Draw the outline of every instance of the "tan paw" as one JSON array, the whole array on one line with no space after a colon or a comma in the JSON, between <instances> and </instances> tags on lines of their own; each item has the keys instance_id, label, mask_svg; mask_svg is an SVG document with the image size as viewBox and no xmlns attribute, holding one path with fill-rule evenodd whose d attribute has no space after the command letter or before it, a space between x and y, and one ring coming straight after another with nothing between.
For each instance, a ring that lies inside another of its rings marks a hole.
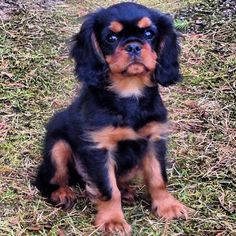
<instances>
[{"instance_id":1,"label":"tan paw","mask_svg":"<svg viewBox=\"0 0 236 236\"><path fill-rule=\"evenodd\" d=\"M62 187L51 193L50 199L56 206L61 207L66 210L72 208L75 203L77 198L77 194L72 190L68 187Z\"/></svg>"},{"instance_id":2,"label":"tan paw","mask_svg":"<svg viewBox=\"0 0 236 236\"><path fill-rule=\"evenodd\" d=\"M99 228L99 230L104 232L118 235L123 235L121 236L127 235L131 235L131 231L132 231L131 227L126 221L123 217L115 217L113 216L109 219L102 219L98 214L96 217L95 226Z\"/></svg>"},{"instance_id":3,"label":"tan paw","mask_svg":"<svg viewBox=\"0 0 236 236\"><path fill-rule=\"evenodd\" d=\"M187 219L188 217L188 208L181 203L177 200L170 194L168 193L166 196L161 199L157 200L154 200L152 204L152 209L155 215L164 219L169 220L176 218L182 218Z\"/></svg>"}]
</instances>

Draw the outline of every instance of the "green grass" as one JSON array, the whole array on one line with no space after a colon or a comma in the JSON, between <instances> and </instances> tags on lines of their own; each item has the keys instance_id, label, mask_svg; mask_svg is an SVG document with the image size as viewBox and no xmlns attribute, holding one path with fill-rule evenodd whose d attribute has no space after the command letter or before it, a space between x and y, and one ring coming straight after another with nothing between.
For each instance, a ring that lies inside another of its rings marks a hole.
<instances>
[{"instance_id":1,"label":"green grass","mask_svg":"<svg viewBox=\"0 0 236 236\"><path fill-rule=\"evenodd\" d=\"M186 20L175 19L175 20L174 24L176 29L179 31L184 31L185 32L188 28L189 22Z\"/></svg>"},{"instance_id":2,"label":"green grass","mask_svg":"<svg viewBox=\"0 0 236 236\"><path fill-rule=\"evenodd\" d=\"M235 69L235 31L233 27L235 23L233 19L221 21L221 13L212 1L204 1L204 10L213 11L214 14L204 14L193 7L196 1L169 1L139 1L149 6L157 7L168 12L176 13L176 27L185 31L187 26L192 27L199 13L208 24L197 34L189 32L182 41L182 57L181 62L184 79L182 83L167 89L162 88L162 93L169 110L172 130L169 148L169 174L170 178L169 189L179 199L194 210L188 221L177 220L167 223L155 218L150 211L150 203L144 187L140 184L136 184L138 199L134 206L124 205L125 216L132 225L134 235L236 235L236 153L235 142L236 138ZM76 1L69 0L52 8L43 8L24 0L26 7L7 21L0 22L0 106L1 112L0 135L0 235L99 235L93 225L95 210L91 203L81 193L77 204L71 211L65 212L46 203L31 183L41 158L41 144L45 131L44 126L53 113L69 104L75 94L76 86L73 75L73 64L68 58L68 39L79 30L81 16L99 7L111 4L115 1L83 1L79 7ZM187 17L179 17L184 11ZM194 9L190 14L188 9Z\"/></svg>"}]
</instances>

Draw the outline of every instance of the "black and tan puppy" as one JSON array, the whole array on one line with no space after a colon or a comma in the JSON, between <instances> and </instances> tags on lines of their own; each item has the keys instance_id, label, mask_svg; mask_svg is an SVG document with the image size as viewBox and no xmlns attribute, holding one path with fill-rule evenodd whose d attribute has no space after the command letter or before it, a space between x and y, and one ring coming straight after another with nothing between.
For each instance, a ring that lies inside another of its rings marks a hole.
<instances>
[{"instance_id":1,"label":"black and tan puppy","mask_svg":"<svg viewBox=\"0 0 236 236\"><path fill-rule=\"evenodd\" d=\"M179 49L177 41L177 36L173 28L172 20L166 15L159 12L134 3L121 3L88 15L79 32L73 39L74 44L71 53L76 65L75 73L82 85L82 89L78 98L66 109L56 114L48 124L43 155L44 159L39 170L36 183L42 194L55 204L67 208L72 206L76 199L76 195L69 186L79 182L84 185L89 195L97 206L97 212L95 224L105 231L118 231L129 234L131 228L124 218L121 203L121 194L130 179L134 177L137 170L141 170L152 200L152 208L155 215L167 219L187 216L187 209L168 192L166 185L167 180L165 163L166 147L165 136L166 132L167 112L159 93L158 84L169 86L181 80L178 61Z\"/></svg>"}]
</instances>

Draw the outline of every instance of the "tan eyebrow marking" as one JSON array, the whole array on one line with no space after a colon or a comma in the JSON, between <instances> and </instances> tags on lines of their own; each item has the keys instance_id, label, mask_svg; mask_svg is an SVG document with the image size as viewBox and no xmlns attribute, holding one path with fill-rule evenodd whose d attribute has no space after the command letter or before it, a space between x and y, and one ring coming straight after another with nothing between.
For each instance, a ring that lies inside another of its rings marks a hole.
<instances>
[{"instance_id":1,"label":"tan eyebrow marking","mask_svg":"<svg viewBox=\"0 0 236 236\"><path fill-rule=\"evenodd\" d=\"M120 22L116 21L112 21L109 26L109 29L114 32L116 33L120 32L123 28L123 26Z\"/></svg>"},{"instance_id":2,"label":"tan eyebrow marking","mask_svg":"<svg viewBox=\"0 0 236 236\"><path fill-rule=\"evenodd\" d=\"M151 21L148 17L143 17L142 19L138 21L137 26L140 28L146 28L150 26L151 26L152 22Z\"/></svg>"}]
</instances>

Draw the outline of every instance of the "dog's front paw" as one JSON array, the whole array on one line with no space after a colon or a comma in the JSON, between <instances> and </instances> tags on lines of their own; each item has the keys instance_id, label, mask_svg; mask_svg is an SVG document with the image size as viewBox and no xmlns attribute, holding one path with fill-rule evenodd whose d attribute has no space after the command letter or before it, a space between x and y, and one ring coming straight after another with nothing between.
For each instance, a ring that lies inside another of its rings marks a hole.
<instances>
[{"instance_id":1,"label":"dog's front paw","mask_svg":"<svg viewBox=\"0 0 236 236\"><path fill-rule=\"evenodd\" d=\"M111 234L115 233L118 235L130 235L132 230L131 227L122 216L116 215L118 216L113 215L109 217L106 217L106 215L99 214L96 216L95 225L95 226L99 228L99 230L107 233L111 233Z\"/></svg>"},{"instance_id":2,"label":"dog's front paw","mask_svg":"<svg viewBox=\"0 0 236 236\"><path fill-rule=\"evenodd\" d=\"M181 203L172 196L171 194L167 193L168 194L164 197L160 199L156 200L153 201L152 205L152 209L155 215L159 217L163 218L166 220L170 220L176 218L182 218L187 219L188 217L188 208Z\"/></svg>"}]
</instances>

